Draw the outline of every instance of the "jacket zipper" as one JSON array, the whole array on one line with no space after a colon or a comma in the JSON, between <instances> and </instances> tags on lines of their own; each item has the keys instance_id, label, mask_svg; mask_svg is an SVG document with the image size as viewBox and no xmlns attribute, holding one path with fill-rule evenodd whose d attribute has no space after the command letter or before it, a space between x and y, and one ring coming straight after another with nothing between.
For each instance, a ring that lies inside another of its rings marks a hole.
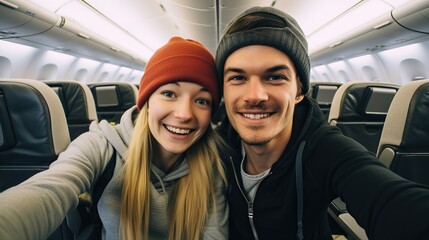
<instances>
[{"instance_id":1,"label":"jacket zipper","mask_svg":"<svg viewBox=\"0 0 429 240\"><path fill-rule=\"evenodd\" d=\"M258 236L254 222L253 217L254 219L254 211L253 204L256 193L259 187L259 184L263 181L261 180L256 187L254 194L251 200L249 200L244 192L241 187L239 183L238 178L235 167L233 163L232 157L230 157L231 164L233 169L235 180L240 191L245 200L246 200L248 209L248 217L249 221L252 231L253 235L255 240L259 240ZM269 174L264 177L264 179L272 173L270 172Z\"/></svg>"},{"instance_id":2,"label":"jacket zipper","mask_svg":"<svg viewBox=\"0 0 429 240\"><path fill-rule=\"evenodd\" d=\"M255 240L258 240L258 236L256 230L256 228L254 224L253 217L253 203L252 201L248 201L248 216L252 231L253 235Z\"/></svg>"}]
</instances>

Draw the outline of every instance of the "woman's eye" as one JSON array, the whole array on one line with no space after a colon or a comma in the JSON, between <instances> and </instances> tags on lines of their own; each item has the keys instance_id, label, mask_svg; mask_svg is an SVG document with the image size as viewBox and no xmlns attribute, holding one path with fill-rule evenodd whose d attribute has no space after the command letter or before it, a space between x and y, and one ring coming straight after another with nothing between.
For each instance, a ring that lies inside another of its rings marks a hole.
<instances>
[{"instance_id":1,"label":"woman's eye","mask_svg":"<svg viewBox=\"0 0 429 240\"><path fill-rule=\"evenodd\" d=\"M163 95L167 97L174 97L174 93L170 91L165 91L161 93L163 94Z\"/></svg>"},{"instance_id":2,"label":"woman's eye","mask_svg":"<svg viewBox=\"0 0 429 240\"><path fill-rule=\"evenodd\" d=\"M195 101L199 104L204 105L209 105L210 103L208 100L204 99L197 99L197 101Z\"/></svg>"}]
</instances>

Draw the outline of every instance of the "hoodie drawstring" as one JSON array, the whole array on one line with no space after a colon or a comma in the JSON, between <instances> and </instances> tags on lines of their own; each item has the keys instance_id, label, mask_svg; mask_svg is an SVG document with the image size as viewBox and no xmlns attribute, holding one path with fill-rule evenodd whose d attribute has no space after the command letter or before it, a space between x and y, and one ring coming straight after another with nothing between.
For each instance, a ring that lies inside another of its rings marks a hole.
<instances>
[{"instance_id":1,"label":"hoodie drawstring","mask_svg":"<svg viewBox=\"0 0 429 240\"><path fill-rule=\"evenodd\" d=\"M156 172L157 171L153 171L152 169L152 173L156 176L159 181L160 184L162 188L163 193L166 194L166 191L163 180L162 179Z\"/></svg>"},{"instance_id":2,"label":"hoodie drawstring","mask_svg":"<svg viewBox=\"0 0 429 240\"><path fill-rule=\"evenodd\" d=\"M297 238L298 240L302 240L304 238L303 235L303 224L302 220L303 210L303 176L302 163L302 159L303 151L306 143L304 140L300 145L297 153L295 167L296 177L297 199Z\"/></svg>"}]
</instances>

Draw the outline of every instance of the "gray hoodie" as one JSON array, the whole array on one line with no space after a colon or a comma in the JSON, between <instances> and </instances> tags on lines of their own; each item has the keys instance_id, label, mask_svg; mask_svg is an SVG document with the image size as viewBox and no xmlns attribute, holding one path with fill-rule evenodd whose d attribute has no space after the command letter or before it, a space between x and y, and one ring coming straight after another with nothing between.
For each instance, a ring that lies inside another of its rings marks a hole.
<instances>
[{"instance_id":1,"label":"gray hoodie","mask_svg":"<svg viewBox=\"0 0 429 240\"><path fill-rule=\"evenodd\" d=\"M102 235L104 239L119 239L119 225L124 162L123 158L129 144L134 127L133 124L132 113L136 110L135 106L124 113L121 119L121 124L113 126L104 120L99 123L92 122L89 132L83 134L73 141L70 145L47 170L36 175L19 185L0 193L0 239L46 239L61 223L65 215L74 209L78 203L78 197L82 192L89 191L103 171L115 147L117 156L115 171L113 177L106 187L99 201L98 208L103 225ZM170 173L166 174L151 164L151 188L150 239L166 239L168 231L167 203L172 184L181 177L189 174L186 159L174 168ZM228 206L224 196L225 186L217 175L216 206L211 206L202 239L228 239Z\"/></svg>"}]
</instances>

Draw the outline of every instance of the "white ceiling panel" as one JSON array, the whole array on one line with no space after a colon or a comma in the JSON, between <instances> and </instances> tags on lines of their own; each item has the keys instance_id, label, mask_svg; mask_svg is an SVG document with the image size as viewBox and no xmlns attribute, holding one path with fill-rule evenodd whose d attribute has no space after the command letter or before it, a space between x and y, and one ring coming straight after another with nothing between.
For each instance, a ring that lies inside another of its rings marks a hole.
<instances>
[{"instance_id":1,"label":"white ceiling panel","mask_svg":"<svg viewBox=\"0 0 429 240\"><path fill-rule=\"evenodd\" d=\"M216 45L216 41L213 41L216 37L217 28L216 21L217 23L215 1L211 0L192 1L190 0L172 0L174 1L165 0L160 2L165 10L166 15L174 22L181 36L194 39L200 42L214 52Z\"/></svg>"},{"instance_id":2,"label":"white ceiling panel","mask_svg":"<svg viewBox=\"0 0 429 240\"><path fill-rule=\"evenodd\" d=\"M271 5L273 1L269 0L239 0L235 1L227 0L220 0L219 19L219 25L220 35L223 33L224 29L231 20L236 16L247 9L253 6L271 6Z\"/></svg>"},{"instance_id":3,"label":"white ceiling panel","mask_svg":"<svg viewBox=\"0 0 429 240\"><path fill-rule=\"evenodd\" d=\"M129 0L125 1L121 0L111 0L107 1L103 0L86 0L89 4L100 12L113 22L119 25L124 30L135 36L143 43L153 51L154 51L167 42L171 35L175 35L179 34L174 22L168 17L158 1L150 0Z\"/></svg>"},{"instance_id":4,"label":"white ceiling panel","mask_svg":"<svg viewBox=\"0 0 429 240\"><path fill-rule=\"evenodd\" d=\"M49 10L52 16L61 19L55 25L59 33L72 19L90 31L91 38L98 39L109 49L115 49L119 45L118 51L138 59L146 61L150 58L154 51L164 44L173 36L180 36L197 40L204 44L214 53L220 36L231 19L250 7L255 6L268 6L272 5L288 13L296 19L309 39L310 49L315 45L310 40L314 39L321 45L320 48L333 54L339 54L327 44L320 44L321 39L317 34L324 36L329 35L322 31L329 25L333 26L344 16L368 2L382 2L386 5L391 5L392 9L406 2L411 6L416 5L421 10L419 19L403 19L404 23L413 25L420 24L418 29L426 29L429 0L314 0L174 0L34 0L30 1L14 0L7 1L21 7L26 1L40 5ZM41 16L32 16L31 12L37 12L40 7L24 13L15 10L5 9L5 13L0 16L0 27L9 29L13 27L17 34L26 34L27 29L22 27L15 29L34 18L45 21ZM55 45L62 36L56 37L50 35L45 39L53 39L52 45ZM404 10L405 14L413 13L407 6ZM19 13L26 15L22 18L16 18ZM341 39L342 43L353 39ZM85 48L89 56L91 48ZM98 58L97 54L94 50L94 58ZM372 42L380 42L377 38ZM80 32L71 32L76 35ZM79 44L72 46L78 48ZM106 29L104 33L99 32ZM337 32L337 28L333 29Z\"/></svg>"},{"instance_id":5,"label":"white ceiling panel","mask_svg":"<svg viewBox=\"0 0 429 240\"><path fill-rule=\"evenodd\" d=\"M362 1L358 0L316 0L318 1L310 0L302 0L298 1L292 0L278 0L274 6L281 9L295 18L300 25L306 35L310 34L339 15L345 12L356 4Z\"/></svg>"}]
</instances>

